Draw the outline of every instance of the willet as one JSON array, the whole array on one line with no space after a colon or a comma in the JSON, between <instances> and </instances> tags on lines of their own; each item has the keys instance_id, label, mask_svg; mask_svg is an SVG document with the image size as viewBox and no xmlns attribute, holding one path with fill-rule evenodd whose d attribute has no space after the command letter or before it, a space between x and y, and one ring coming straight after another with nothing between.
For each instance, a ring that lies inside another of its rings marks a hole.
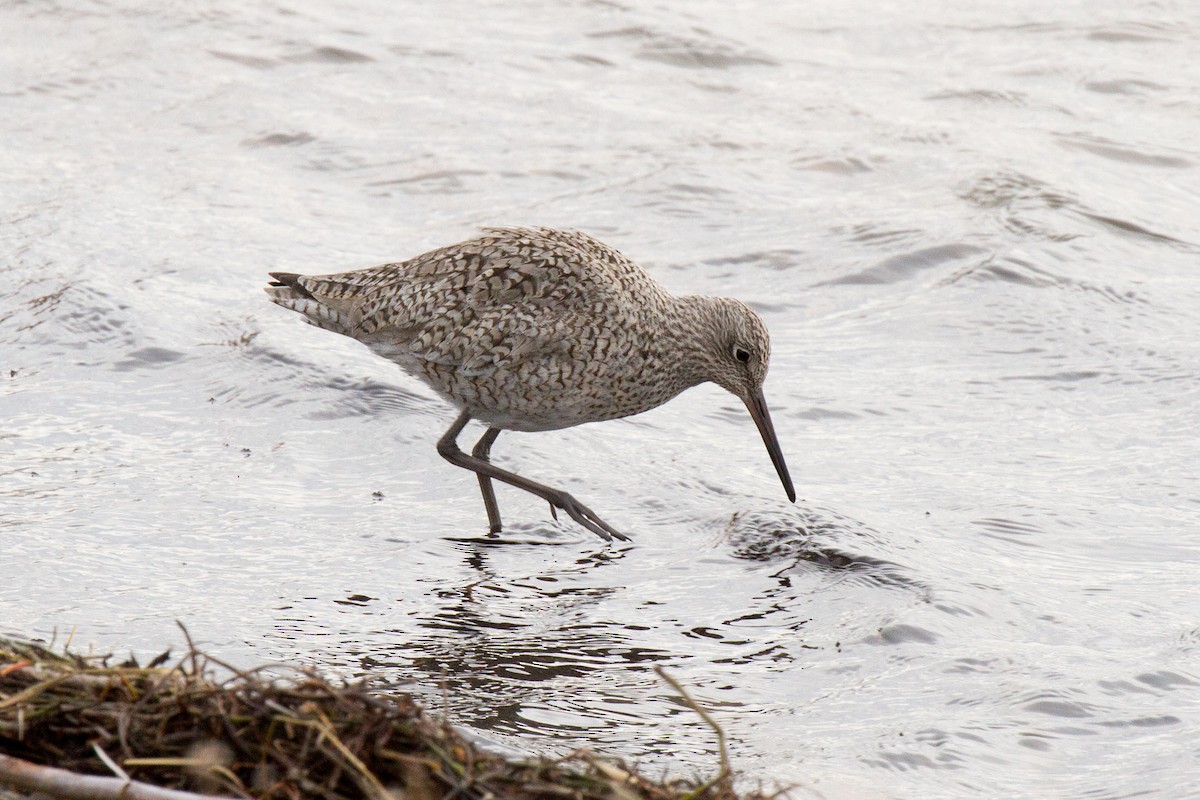
<instances>
[{"instance_id":1,"label":"willet","mask_svg":"<svg viewBox=\"0 0 1200 800\"><path fill-rule=\"evenodd\" d=\"M541 484L490 463L490 450L501 430L546 431L637 414L658 406L694 385L712 381L744 401L791 502L796 496L762 392L770 354L769 335L760 317L742 302L729 298L673 295L623 254L583 233L543 228L486 228L482 236L399 262L356 271L314 276L274 272L267 292L276 304L300 313L308 323L356 339L422 380L461 412L437 444L437 451L451 463L476 472L493 535L502 529L492 478L542 498L603 540L627 538L566 491ZM469 455L458 448L457 437L472 418L488 427Z\"/></svg>"}]
</instances>

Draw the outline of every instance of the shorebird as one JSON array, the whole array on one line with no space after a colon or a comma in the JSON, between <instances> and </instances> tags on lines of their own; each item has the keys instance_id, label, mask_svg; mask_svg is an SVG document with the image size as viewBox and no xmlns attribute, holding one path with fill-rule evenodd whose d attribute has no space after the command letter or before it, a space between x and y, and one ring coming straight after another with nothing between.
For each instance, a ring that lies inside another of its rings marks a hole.
<instances>
[{"instance_id":1,"label":"shorebird","mask_svg":"<svg viewBox=\"0 0 1200 800\"><path fill-rule=\"evenodd\" d=\"M542 484L490 463L490 449L501 431L546 431L637 414L659 406L692 386L712 381L744 401L790 501L795 502L795 492L762 392L770 354L769 334L761 318L744 303L726 297L674 296L626 256L584 233L546 228L484 228L482 236L398 262L355 271L311 276L275 271L266 290L273 302L301 314L308 323L358 340L420 379L461 412L436 445L444 459L477 474L492 535L502 531L493 478L538 496L594 534L607 541L629 539L565 491ZM472 418L488 426L469 455L458 448L457 437Z\"/></svg>"}]
</instances>

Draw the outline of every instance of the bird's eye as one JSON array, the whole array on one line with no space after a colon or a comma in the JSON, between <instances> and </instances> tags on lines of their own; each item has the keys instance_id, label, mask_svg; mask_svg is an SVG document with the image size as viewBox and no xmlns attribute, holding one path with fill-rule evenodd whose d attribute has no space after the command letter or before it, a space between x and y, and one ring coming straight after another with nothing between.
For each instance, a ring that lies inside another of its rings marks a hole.
<instances>
[{"instance_id":1,"label":"bird's eye","mask_svg":"<svg viewBox=\"0 0 1200 800\"><path fill-rule=\"evenodd\" d=\"M738 362L747 363L750 359L750 352L739 346L734 346L733 353L734 357Z\"/></svg>"}]
</instances>

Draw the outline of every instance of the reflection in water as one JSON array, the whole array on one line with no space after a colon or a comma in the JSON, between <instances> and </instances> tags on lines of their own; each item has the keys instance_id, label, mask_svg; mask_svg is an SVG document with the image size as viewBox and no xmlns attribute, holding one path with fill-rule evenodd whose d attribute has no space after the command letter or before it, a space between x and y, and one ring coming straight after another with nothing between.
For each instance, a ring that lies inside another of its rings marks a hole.
<instances>
[{"instance_id":1,"label":"reflection in water","mask_svg":"<svg viewBox=\"0 0 1200 800\"><path fill-rule=\"evenodd\" d=\"M790 586L790 575L809 569L816 569L831 576L887 587L924 590L920 583L908 575L901 565L876 557L846 550L839 542L865 547L879 539L878 533L835 512L800 507L780 513L753 512L733 515L729 523L728 541L737 557L774 564L782 562L788 565L772 575L781 579L781 585Z\"/></svg>"},{"instance_id":2,"label":"reflection in water","mask_svg":"<svg viewBox=\"0 0 1200 800\"><path fill-rule=\"evenodd\" d=\"M672 658L667 651L640 643L648 629L643 625L627 626L615 621L595 619L595 609L621 590L604 582L606 570L631 554L631 549L604 548L576 559L571 565L512 579L497 571L490 562L497 549L520 547L528 560L543 546L485 539L453 543L463 556L462 577L428 592L432 604L403 630L380 630L371 634L371 645L347 647L345 654L359 663L351 673L406 688L414 680L425 690L444 691L456 722L497 734L530 734L581 737L598 727L616 728L636 714L629 692L631 683L643 690L655 680L646 674L648 666ZM366 608L372 598L358 595L339 602Z\"/></svg>"},{"instance_id":3,"label":"reflection in water","mask_svg":"<svg viewBox=\"0 0 1200 800\"><path fill-rule=\"evenodd\" d=\"M424 580L419 610L410 610L362 592L331 600L354 615L354 626L325 640L321 664L341 664L346 674L422 693L435 708L447 703L453 720L524 747L539 746L559 750L602 742L635 758L657 753L674 760L686 752L713 754L710 732L673 701L650 667L659 663L688 676L708 687L705 702L714 708L748 710L760 706L738 684L711 683L705 663L723 669L755 665L771 674L806 662L809 654L842 646L807 632L822 615L821 589L839 586L884 597L899 591L916 599L926 593L898 564L849 550L856 543L869 546L878 535L838 514L791 508L782 513L744 512L726 520L720 539L730 552L706 556L697 568L695 587L678 593L679 586L646 583L634 604L625 592L630 569L643 570L651 553L637 546L601 547L531 573L514 573L514 564L526 569L565 547L578 548L578 539L525 541L539 532L514 530L499 538L447 540L461 556L460 569L452 576ZM880 634L887 643L928 642L916 626L895 625ZM292 627L300 645L323 612L318 606L311 621L295 616L280 632ZM705 579L717 564L730 580L739 575L737 590L722 597L720 580ZM643 732L634 742L627 737L631 723ZM312 605L294 602L293 612ZM788 703L786 688L776 702Z\"/></svg>"}]
</instances>

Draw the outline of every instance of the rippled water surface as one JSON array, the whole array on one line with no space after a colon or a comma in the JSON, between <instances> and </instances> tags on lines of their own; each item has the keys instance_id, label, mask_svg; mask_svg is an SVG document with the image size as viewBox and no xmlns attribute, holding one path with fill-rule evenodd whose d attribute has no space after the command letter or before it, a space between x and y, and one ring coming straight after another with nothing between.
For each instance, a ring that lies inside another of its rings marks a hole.
<instances>
[{"instance_id":1,"label":"rippled water surface","mask_svg":"<svg viewBox=\"0 0 1200 800\"><path fill-rule=\"evenodd\" d=\"M662 664L720 718L746 779L796 785L795 797L1200 797L1200 230L1199 226L1200 13L1194 3L768 4L602 2L154 4L43 1L0 6L0 175L0 517L6 578L0 585L0 630L150 654L179 641L178 619L210 650L242 665L280 659L412 689L486 737L528 751L556 753L582 746L690 775L715 769L714 736L650 668ZM635 540L609 548L521 492L499 489L507 534L489 542L475 478L441 460L432 446L454 413L391 364L270 304L261 291L268 268L323 273L406 258L492 223L579 227L619 247L676 292L737 295L761 311L774 336L767 395L801 498L789 505L741 403L710 385L637 418L552 433L502 435L493 453L500 463L568 488Z\"/></svg>"}]
</instances>

